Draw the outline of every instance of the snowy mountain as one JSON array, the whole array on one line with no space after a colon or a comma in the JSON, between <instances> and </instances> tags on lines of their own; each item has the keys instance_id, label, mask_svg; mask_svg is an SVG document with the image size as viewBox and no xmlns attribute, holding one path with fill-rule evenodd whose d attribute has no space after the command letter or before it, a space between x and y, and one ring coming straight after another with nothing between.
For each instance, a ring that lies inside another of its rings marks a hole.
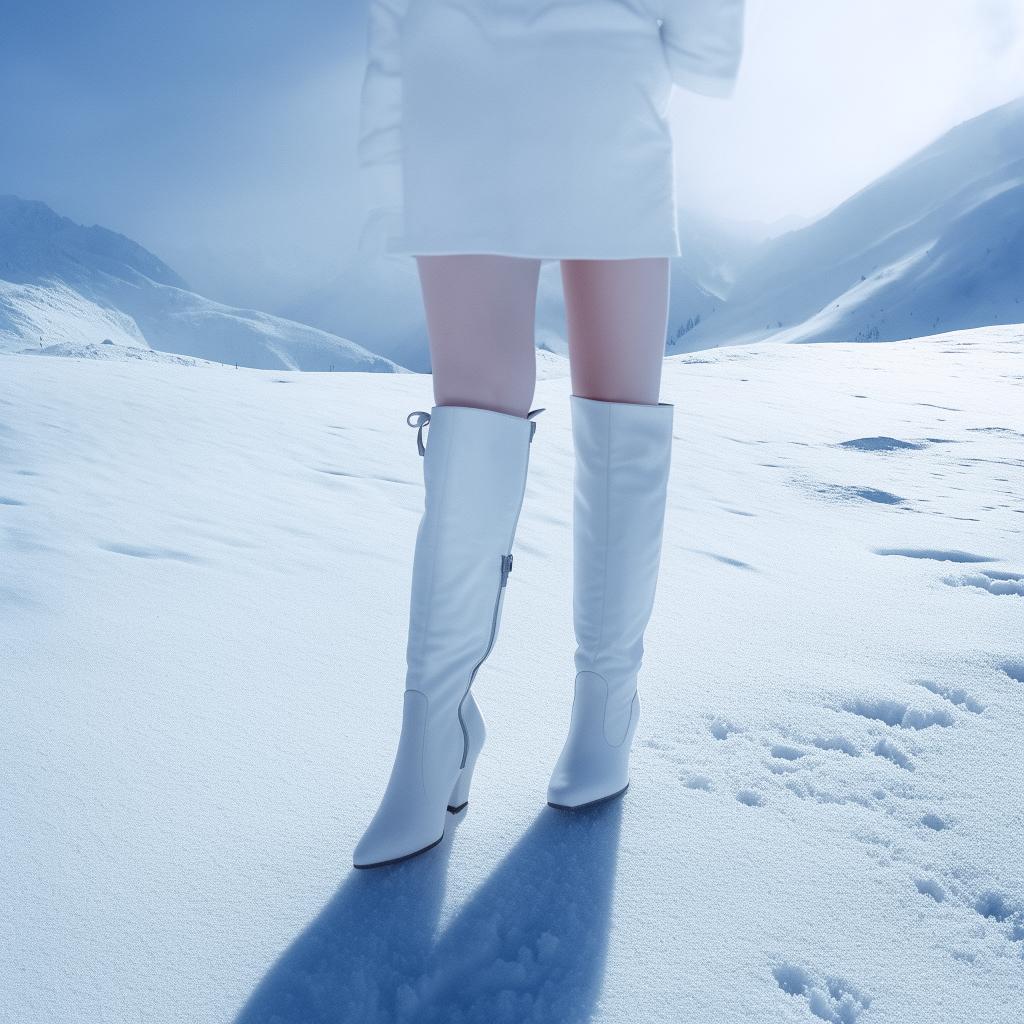
<instances>
[{"instance_id":1,"label":"snowy mountain","mask_svg":"<svg viewBox=\"0 0 1024 1024\"><path fill-rule=\"evenodd\" d=\"M643 704L625 799L569 816L545 806L547 781L568 726L572 696L572 449L568 378L537 384L538 427L499 637L473 686L489 727L468 807L429 854L378 872L352 871L351 854L386 785L401 722L411 559L423 505L422 461L405 415L432 402L429 376L293 373L0 356L0 1020L20 1024L522 1024L1017 1024L1024 1019L1024 882L1021 738L1024 733L1024 406L1024 327L992 327L886 345L752 345L666 359L662 391L677 415L662 566L639 679Z\"/></svg>"},{"instance_id":2,"label":"snowy mountain","mask_svg":"<svg viewBox=\"0 0 1024 1024\"><path fill-rule=\"evenodd\" d=\"M687 270L680 260L673 260L670 271L671 283L668 323L668 336L666 350L670 355L691 350L691 341L695 330L700 324L717 315L727 305L724 299L699 282L691 271Z\"/></svg>"},{"instance_id":3,"label":"snowy mountain","mask_svg":"<svg viewBox=\"0 0 1024 1024\"><path fill-rule=\"evenodd\" d=\"M329 286L318 288L281 310L285 315L342 335L356 338L376 352L415 372L429 372L430 362L428 338L416 265L412 259L382 256L372 260L362 258L350 260Z\"/></svg>"},{"instance_id":4,"label":"snowy mountain","mask_svg":"<svg viewBox=\"0 0 1024 1024\"><path fill-rule=\"evenodd\" d=\"M110 341L117 353L142 348L264 369L335 370L401 372L404 368L348 340L305 325L254 310L237 309L194 294L172 269L132 240L99 226L85 227L59 215L43 203L0 195L0 351L28 350L71 353Z\"/></svg>"},{"instance_id":5,"label":"snowy mountain","mask_svg":"<svg viewBox=\"0 0 1024 1024\"><path fill-rule=\"evenodd\" d=\"M769 336L784 341L895 340L946 330L1024 321L1024 108L1023 97L964 122L811 225L763 244L738 276L723 312L701 323L688 340L693 348L752 341Z\"/></svg>"}]
</instances>

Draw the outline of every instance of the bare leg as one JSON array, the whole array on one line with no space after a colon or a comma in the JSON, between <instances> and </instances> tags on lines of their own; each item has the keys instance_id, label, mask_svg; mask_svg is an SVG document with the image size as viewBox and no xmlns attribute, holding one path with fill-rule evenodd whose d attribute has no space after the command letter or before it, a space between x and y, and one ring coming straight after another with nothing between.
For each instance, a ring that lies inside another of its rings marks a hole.
<instances>
[{"instance_id":1,"label":"bare leg","mask_svg":"<svg viewBox=\"0 0 1024 1024\"><path fill-rule=\"evenodd\" d=\"M561 260L561 269L567 312L573 394L602 401L653 404L658 403L667 331L669 288L669 259L662 257L620 260Z\"/></svg>"},{"instance_id":2,"label":"bare leg","mask_svg":"<svg viewBox=\"0 0 1024 1024\"><path fill-rule=\"evenodd\" d=\"M491 255L421 255L417 259L429 333L435 404L484 408L525 417L533 400L536 381L535 321L540 260Z\"/></svg>"}]
</instances>

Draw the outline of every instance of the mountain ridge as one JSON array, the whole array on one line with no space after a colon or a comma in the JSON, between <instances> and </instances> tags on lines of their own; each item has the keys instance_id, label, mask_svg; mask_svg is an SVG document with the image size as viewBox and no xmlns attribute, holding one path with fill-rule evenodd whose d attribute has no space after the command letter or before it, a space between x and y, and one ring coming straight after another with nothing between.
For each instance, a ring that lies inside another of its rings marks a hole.
<instances>
[{"instance_id":1,"label":"mountain ridge","mask_svg":"<svg viewBox=\"0 0 1024 1024\"><path fill-rule=\"evenodd\" d=\"M107 341L124 349L143 348L199 359L266 369L408 372L403 366L347 339L301 323L253 309L231 307L195 293L173 269L134 240L98 225L84 226L54 211L47 203L6 194L0 197L0 351L44 351L65 356Z\"/></svg>"},{"instance_id":2,"label":"mountain ridge","mask_svg":"<svg viewBox=\"0 0 1024 1024\"><path fill-rule=\"evenodd\" d=\"M1024 223L1024 96L961 123L809 225L767 241L740 272L720 315L705 321L692 331L691 344L697 347L750 342L770 337L785 341L897 340L935 331L1016 322L1023 318L1024 289L1011 269L1024 264L1024 238L1017 226ZM947 291L960 275L971 287ZM979 254L985 256L986 277L979 274Z\"/></svg>"}]
</instances>

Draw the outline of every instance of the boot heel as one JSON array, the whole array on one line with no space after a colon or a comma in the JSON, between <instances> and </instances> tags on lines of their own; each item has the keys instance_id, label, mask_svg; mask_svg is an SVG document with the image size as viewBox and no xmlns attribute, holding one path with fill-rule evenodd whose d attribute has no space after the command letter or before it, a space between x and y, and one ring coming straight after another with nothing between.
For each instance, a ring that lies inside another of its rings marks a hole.
<instances>
[{"instance_id":1,"label":"boot heel","mask_svg":"<svg viewBox=\"0 0 1024 1024\"><path fill-rule=\"evenodd\" d=\"M466 727L466 735L468 739L468 749L465 766L461 769L450 796L447 807L448 812L455 814L461 812L468 803L470 787L475 766L486 736L485 723L471 692L464 701L462 714Z\"/></svg>"},{"instance_id":2,"label":"boot heel","mask_svg":"<svg viewBox=\"0 0 1024 1024\"><path fill-rule=\"evenodd\" d=\"M460 770L459 776L450 796L446 811L454 814L461 812L468 804L469 791L472 777L468 764L466 769Z\"/></svg>"}]
</instances>

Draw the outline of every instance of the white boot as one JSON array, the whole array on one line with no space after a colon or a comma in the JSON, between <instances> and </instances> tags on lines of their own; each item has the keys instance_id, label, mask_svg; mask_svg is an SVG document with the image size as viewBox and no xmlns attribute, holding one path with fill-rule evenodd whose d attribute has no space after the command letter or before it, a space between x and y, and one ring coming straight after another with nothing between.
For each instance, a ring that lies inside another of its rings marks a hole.
<instances>
[{"instance_id":1,"label":"white boot","mask_svg":"<svg viewBox=\"0 0 1024 1024\"><path fill-rule=\"evenodd\" d=\"M537 425L532 419L541 408L524 417L480 408L442 405L411 413L406 422L417 427L418 450L424 457L425 508L417 534L412 578L402 730L390 779L378 811L354 851L354 867L363 868L393 863L429 849L443 838L446 811L459 812L466 805L472 773L485 735L483 719L469 691L474 677L495 643L508 576L512 568L512 547L527 480L529 448ZM429 422L428 442L424 446L423 429Z\"/></svg>"},{"instance_id":2,"label":"white boot","mask_svg":"<svg viewBox=\"0 0 1024 1024\"><path fill-rule=\"evenodd\" d=\"M674 405L607 402L570 395L575 460L574 479L574 567L575 691L569 734L548 786L548 804L561 809L575 809L622 794L628 786L630 748L640 713L637 679L643 656L643 636L653 608L660 561L670 463Z\"/></svg>"}]
</instances>

